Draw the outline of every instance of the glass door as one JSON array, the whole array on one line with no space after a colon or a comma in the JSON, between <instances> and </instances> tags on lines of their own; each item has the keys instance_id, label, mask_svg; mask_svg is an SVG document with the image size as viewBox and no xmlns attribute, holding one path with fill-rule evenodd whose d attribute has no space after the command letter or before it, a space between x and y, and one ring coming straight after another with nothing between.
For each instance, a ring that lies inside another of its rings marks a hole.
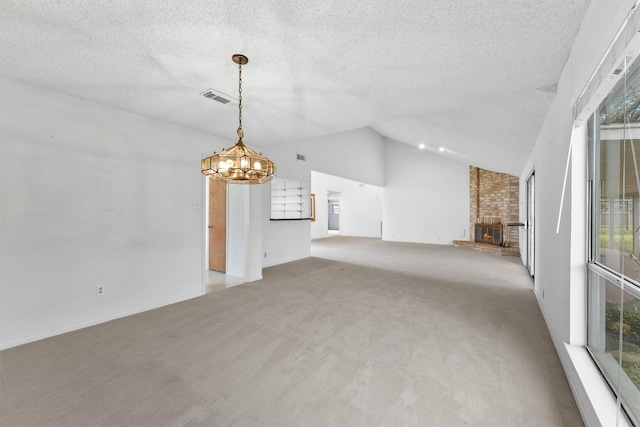
<instances>
[{"instance_id":1,"label":"glass door","mask_svg":"<svg viewBox=\"0 0 640 427\"><path fill-rule=\"evenodd\" d=\"M526 231L526 266L531 277L534 277L535 267L535 173L532 173L527 180L526 185L527 216Z\"/></svg>"}]
</instances>

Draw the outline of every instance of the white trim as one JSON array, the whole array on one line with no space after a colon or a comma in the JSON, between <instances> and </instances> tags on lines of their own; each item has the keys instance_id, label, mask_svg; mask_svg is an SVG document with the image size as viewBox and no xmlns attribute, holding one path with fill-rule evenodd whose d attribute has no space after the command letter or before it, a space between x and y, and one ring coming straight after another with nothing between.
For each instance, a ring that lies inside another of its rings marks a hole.
<instances>
[{"instance_id":1,"label":"white trim","mask_svg":"<svg viewBox=\"0 0 640 427\"><path fill-rule=\"evenodd\" d=\"M617 32L580 93L573 102L573 108L575 117L574 126L582 126L621 77L626 72L627 68L640 53L640 12L638 7L640 0L636 0L620 28Z\"/></svg>"},{"instance_id":2,"label":"white trim","mask_svg":"<svg viewBox=\"0 0 640 427\"><path fill-rule=\"evenodd\" d=\"M614 395L585 347L581 346L573 346L564 342L558 342L550 328L547 328L559 358L583 421L587 427L634 427L623 412L619 409ZM533 291L546 324L549 325L539 292Z\"/></svg>"},{"instance_id":3,"label":"white trim","mask_svg":"<svg viewBox=\"0 0 640 427\"><path fill-rule=\"evenodd\" d=\"M581 346L573 346L564 342L565 348L575 375L568 375L570 386L576 398L576 402L586 425L591 426L632 427L632 425L624 413L618 406L615 398L604 378L595 365L587 350Z\"/></svg>"},{"instance_id":4,"label":"white trim","mask_svg":"<svg viewBox=\"0 0 640 427\"><path fill-rule=\"evenodd\" d=\"M571 177L570 210L572 212L570 230L570 268L569 299L570 308L569 315L569 341L572 346L586 346L587 342L587 270L586 266L587 260L588 223L587 218L588 213L587 198L587 125L573 128L571 138L573 142L572 147Z\"/></svg>"},{"instance_id":5,"label":"white trim","mask_svg":"<svg viewBox=\"0 0 640 427\"><path fill-rule=\"evenodd\" d=\"M202 229L201 233L202 245L202 263L201 267L202 281L202 290L201 288L202 295L206 294L208 275L208 264L209 238L208 227L209 205L209 177L203 174L202 177ZM203 159L207 155L202 155Z\"/></svg>"}]
</instances>

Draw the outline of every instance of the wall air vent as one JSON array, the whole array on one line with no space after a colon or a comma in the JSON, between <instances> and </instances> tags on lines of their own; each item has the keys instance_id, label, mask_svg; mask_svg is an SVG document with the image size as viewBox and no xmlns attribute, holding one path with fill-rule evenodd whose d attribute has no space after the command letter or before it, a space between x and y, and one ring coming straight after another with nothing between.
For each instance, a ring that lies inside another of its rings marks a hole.
<instances>
[{"instance_id":1,"label":"wall air vent","mask_svg":"<svg viewBox=\"0 0 640 427\"><path fill-rule=\"evenodd\" d=\"M201 94L206 98L225 104L233 104L237 101L232 97L220 91L213 89L208 89Z\"/></svg>"},{"instance_id":2,"label":"wall air vent","mask_svg":"<svg viewBox=\"0 0 640 427\"><path fill-rule=\"evenodd\" d=\"M297 160L304 161L306 161L306 156L301 154L296 154L296 156Z\"/></svg>"}]
</instances>

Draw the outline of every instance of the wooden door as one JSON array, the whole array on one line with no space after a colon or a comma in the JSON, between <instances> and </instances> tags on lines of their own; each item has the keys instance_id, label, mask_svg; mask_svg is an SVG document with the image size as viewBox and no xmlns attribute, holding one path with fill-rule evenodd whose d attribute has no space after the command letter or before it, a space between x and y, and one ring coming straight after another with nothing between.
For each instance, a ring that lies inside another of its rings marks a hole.
<instances>
[{"instance_id":1,"label":"wooden door","mask_svg":"<svg viewBox=\"0 0 640 427\"><path fill-rule=\"evenodd\" d=\"M226 181L209 179L209 254L209 269L224 272L226 271L226 225L227 195Z\"/></svg>"}]
</instances>

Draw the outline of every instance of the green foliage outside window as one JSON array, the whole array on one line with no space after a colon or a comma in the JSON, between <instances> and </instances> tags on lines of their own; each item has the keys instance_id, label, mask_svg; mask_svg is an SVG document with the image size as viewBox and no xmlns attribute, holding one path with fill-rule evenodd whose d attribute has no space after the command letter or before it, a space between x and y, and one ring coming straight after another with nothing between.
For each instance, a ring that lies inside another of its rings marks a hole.
<instances>
[{"instance_id":1,"label":"green foliage outside window","mask_svg":"<svg viewBox=\"0 0 640 427\"><path fill-rule=\"evenodd\" d=\"M624 371L633 383L640 389L640 300L636 299L625 303L625 307L622 313L622 326L620 320L620 314L621 310L619 305L608 302L606 308L607 350L620 363L620 333L622 328L622 337L623 341L622 350L622 367Z\"/></svg>"},{"instance_id":2,"label":"green foliage outside window","mask_svg":"<svg viewBox=\"0 0 640 427\"><path fill-rule=\"evenodd\" d=\"M633 238L632 231L619 228L614 228L614 245L613 249L617 249L627 253L633 253ZM609 228L601 228L599 234L600 244L599 248L609 248Z\"/></svg>"}]
</instances>

